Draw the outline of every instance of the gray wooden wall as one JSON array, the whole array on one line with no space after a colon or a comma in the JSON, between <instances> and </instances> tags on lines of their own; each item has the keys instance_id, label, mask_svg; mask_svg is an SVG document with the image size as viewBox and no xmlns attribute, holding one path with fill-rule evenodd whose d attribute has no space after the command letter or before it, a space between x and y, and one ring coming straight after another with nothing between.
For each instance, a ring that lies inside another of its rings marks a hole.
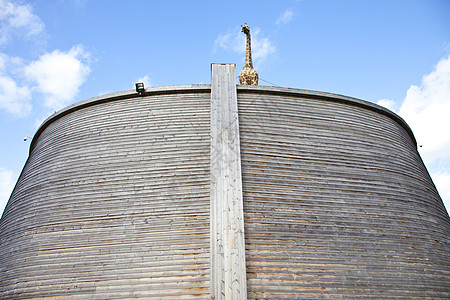
<instances>
[{"instance_id":1,"label":"gray wooden wall","mask_svg":"<svg viewBox=\"0 0 450 300\"><path fill-rule=\"evenodd\" d=\"M0 299L29 299L35 297L90 299L165 298L210 298L210 85L150 88L142 97L130 91L82 101L57 113L47 120L34 137L29 157L0 222ZM450 297L450 219L418 154L414 139L407 125L393 113L368 102L331 94L283 88L237 86L242 177L248 299L292 299L385 298L422 299Z\"/></svg>"},{"instance_id":2,"label":"gray wooden wall","mask_svg":"<svg viewBox=\"0 0 450 300\"><path fill-rule=\"evenodd\" d=\"M239 87L238 92L244 198L248 298L353 299L405 298L450 298L450 220L439 196L417 152L416 144L404 124L392 115L386 115L384 109L374 110L358 101L337 96L332 99L321 93L297 94L278 93L280 89Z\"/></svg>"},{"instance_id":3,"label":"gray wooden wall","mask_svg":"<svg viewBox=\"0 0 450 300\"><path fill-rule=\"evenodd\" d=\"M29 298L40 296L55 297L60 296L90 299L121 299L139 297L186 298L190 295L209 297L209 114L210 90L206 90L145 96L108 101L73 111L53 121L36 138L29 158L1 221L0 298Z\"/></svg>"}]
</instances>

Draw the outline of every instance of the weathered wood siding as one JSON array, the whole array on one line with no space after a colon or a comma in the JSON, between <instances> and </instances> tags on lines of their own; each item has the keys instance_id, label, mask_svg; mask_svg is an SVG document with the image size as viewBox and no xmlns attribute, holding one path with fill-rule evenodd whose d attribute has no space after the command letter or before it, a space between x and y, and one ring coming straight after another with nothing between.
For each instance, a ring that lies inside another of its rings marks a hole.
<instances>
[{"instance_id":1,"label":"weathered wood siding","mask_svg":"<svg viewBox=\"0 0 450 300\"><path fill-rule=\"evenodd\" d=\"M52 297L100 299L150 298L209 298L209 150L210 87L206 85L203 90L190 89L188 94L182 88L169 91L155 89L155 94L134 98L134 92L122 99L97 99L96 104L79 109L86 103L76 104L74 110L60 113L60 117L50 121L34 142L29 158L1 221L0 299L15 298Z\"/></svg>"},{"instance_id":2,"label":"weathered wood siding","mask_svg":"<svg viewBox=\"0 0 450 300\"><path fill-rule=\"evenodd\" d=\"M211 112L211 85L150 88L142 97L130 91L82 101L51 116L37 132L32 142L29 157L0 222L0 299L60 298L64 299L191 298L211 299L211 257L210 220L221 220L217 228L231 220L232 214L209 216L217 212L211 204L211 183L220 185L224 195L237 187L239 174L215 172L221 176L220 182L211 177L212 152L225 156L231 155L222 166L238 163L236 137L240 136L247 295L249 299L325 299L354 298L439 299L450 298L450 219L418 153L413 135L402 119L384 108L361 100L325 93L260 86L237 86L239 132L228 136L233 145L211 145L210 140L219 140L210 126L222 127L223 116ZM242 270L242 264L233 269Z\"/></svg>"},{"instance_id":3,"label":"weathered wood siding","mask_svg":"<svg viewBox=\"0 0 450 300\"><path fill-rule=\"evenodd\" d=\"M448 215L418 154L414 140L401 122L385 110L360 101L334 95L284 89L238 87L244 202L245 232L247 257L248 298L350 299L387 298L450 298L450 227Z\"/></svg>"},{"instance_id":4,"label":"weathered wood siding","mask_svg":"<svg viewBox=\"0 0 450 300\"><path fill-rule=\"evenodd\" d=\"M245 246L244 231L243 205L239 135L238 110L235 77L235 65L212 64L211 105L211 158L210 169L211 179L210 184L211 196L211 252L211 271L210 275L211 285L211 298L217 300L243 299L247 296L246 282Z\"/></svg>"}]
</instances>

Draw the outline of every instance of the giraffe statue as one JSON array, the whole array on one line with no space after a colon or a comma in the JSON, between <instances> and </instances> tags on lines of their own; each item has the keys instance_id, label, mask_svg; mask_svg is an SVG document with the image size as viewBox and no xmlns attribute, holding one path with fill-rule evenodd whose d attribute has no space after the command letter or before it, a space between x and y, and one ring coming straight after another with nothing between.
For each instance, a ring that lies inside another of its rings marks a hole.
<instances>
[{"instance_id":1,"label":"giraffe statue","mask_svg":"<svg viewBox=\"0 0 450 300\"><path fill-rule=\"evenodd\" d=\"M242 25L241 24L242 30L240 30L246 34L246 50L245 63L243 68L239 74L239 84L244 85L258 85L258 73L254 70L252 62L251 51L251 41L250 30L249 26L245 23L246 24Z\"/></svg>"}]
</instances>

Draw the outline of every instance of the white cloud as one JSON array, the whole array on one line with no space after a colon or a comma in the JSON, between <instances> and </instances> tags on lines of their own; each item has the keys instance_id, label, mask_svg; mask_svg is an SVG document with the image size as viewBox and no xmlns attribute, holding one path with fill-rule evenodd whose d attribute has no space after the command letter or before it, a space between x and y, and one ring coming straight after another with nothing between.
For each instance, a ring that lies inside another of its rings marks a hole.
<instances>
[{"instance_id":1,"label":"white cloud","mask_svg":"<svg viewBox=\"0 0 450 300\"><path fill-rule=\"evenodd\" d=\"M90 72L89 63L89 54L79 45L66 52L57 50L43 55L37 60L27 65L19 58L10 56L0 53L0 108L18 116L26 116L31 110L31 92L41 93L44 97L43 105L52 110L60 109L72 101L77 94L80 86L86 79ZM0 0L0 45L10 42L12 37L23 39L28 39L32 37L37 37L44 32L44 25L39 17L33 14L31 5L17 4L9 0ZM25 81L30 86L25 86L24 83L18 84L19 80Z\"/></svg>"},{"instance_id":2,"label":"white cloud","mask_svg":"<svg viewBox=\"0 0 450 300\"><path fill-rule=\"evenodd\" d=\"M283 25L288 23L293 20L294 15L293 11L291 9L287 9L282 13L280 15L277 19L275 23L278 25Z\"/></svg>"},{"instance_id":3,"label":"white cloud","mask_svg":"<svg viewBox=\"0 0 450 300\"><path fill-rule=\"evenodd\" d=\"M0 53L0 74L3 73L3 72L6 68L6 62L8 58L6 54Z\"/></svg>"},{"instance_id":4,"label":"white cloud","mask_svg":"<svg viewBox=\"0 0 450 300\"><path fill-rule=\"evenodd\" d=\"M4 54L0 53L0 108L16 116L22 117L28 115L31 110L31 106L30 102L31 98L31 93L28 87L24 86L23 87L19 87L14 79L9 76L7 70L11 65L15 65L19 63L18 58L12 58Z\"/></svg>"},{"instance_id":5,"label":"white cloud","mask_svg":"<svg viewBox=\"0 0 450 300\"><path fill-rule=\"evenodd\" d=\"M450 172L437 172L435 173L431 173L431 175L433 179L433 181L437 188L447 210L450 214Z\"/></svg>"},{"instance_id":6,"label":"white cloud","mask_svg":"<svg viewBox=\"0 0 450 300\"><path fill-rule=\"evenodd\" d=\"M11 36L16 34L27 39L38 35L44 31L44 25L39 17L33 14L31 5L18 5L6 0L0 0L0 45L8 42Z\"/></svg>"},{"instance_id":7,"label":"white cloud","mask_svg":"<svg viewBox=\"0 0 450 300\"><path fill-rule=\"evenodd\" d=\"M10 56L0 52L0 75L10 77L9 73L10 74L15 74L15 75L23 73L24 64L22 59L18 57Z\"/></svg>"},{"instance_id":8,"label":"white cloud","mask_svg":"<svg viewBox=\"0 0 450 300\"><path fill-rule=\"evenodd\" d=\"M28 78L37 84L37 90L45 95L45 106L52 109L60 109L74 99L78 92L80 87L86 79L90 72L89 63L89 53L84 50L81 46L77 46L66 52L62 52L58 50L42 55L38 60L33 62L25 68L25 73Z\"/></svg>"},{"instance_id":9,"label":"white cloud","mask_svg":"<svg viewBox=\"0 0 450 300\"><path fill-rule=\"evenodd\" d=\"M254 38L252 38L252 57L255 59L256 63L262 62L275 52L276 50L269 38L260 36L260 30L256 27L254 34Z\"/></svg>"},{"instance_id":10,"label":"white cloud","mask_svg":"<svg viewBox=\"0 0 450 300\"><path fill-rule=\"evenodd\" d=\"M254 65L260 64L276 52L276 48L268 37L264 37L261 33L260 28L256 28L251 31L252 45L252 57ZM246 42L245 35L239 30L233 30L233 32L228 33L219 35L215 42L215 48L219 48L239 54L244 55L246 48Z\"/></svg>"},{"instance_id":11,"label":"white cloud","mask_svg":"<svg viewBox=\"0 0 450 300\"><path fill-rule=\"evenodd\" d=\"M407 92L406 97L400 109L399 113L411 127L417 139L424 146L420 149L425 162L431 163L438 159L450 159L450 135L446 133L450 126L450 56L440 60L433 71L429 74L423 77L421 85L419 86L412 85Z\"/></svg>"},{"instance_id":12,"label":"white cloud","mask_svg":"<svg viewBox=\"0 0 450 300\"><path fill-rule=\"evenodd\" d=\"M220 48L237 53L242 54L240 53L245 53L245 36L244 34L240 32L234 31L233 33L221 34L219 34L219 35L215 42L215 46L216 48Z\"/></svg>"},{"instance_id":13,"label":"white cloud","mask_svg":"<svg viewBox=\"0 0 450 300\"><path fill-rule=\"evenodd\" d=\"M144 87L149 87L151 86L150 81L148 75L144 75L146 76L141 77L136 80L136 83L140 82L144 83Z\"/></svg>"},{"instance_id":14,"label":"white cloud","mask_svg":"<svg viewBox=\"0 0 450 300\"><path fill-rule=\"evenodd\" d=\"M0 216L3 211L5 207L13 189L16 181L16 177L12 171L7 170L3 168L0 168Z\"/></svg>"},{"instance_id":15,"label":"white cloud","mask_svg":"<svg viewBox=\"0 0 450 300\"><path fill-rule=\"evenodd\" d=\"M404 101L400 108L399 113L402 118L407 122L413 131L418 143L422 145L419 149L420 153L446 206L448 211L450 211L450 136L448 132L450 124L450 56L440 60L431 73L423 77L420 86L412 85L408 90Z\"/></svg>"},{"instance_id":16,"label":"white cloud","mask_svg":"<svg viewBox=\"0 0 450 300\"><path fill-rule=\"evenodd\" d=\"M17 86L16 82L9 77L5 76L0 76L0 109L3 109L12 114L21 117L28 115L31 111L31 106L30 102L31 98L31 93L27 86L21 87Z\"/></svg>"},{"instance_id":17,"label":"white cloud","mask_svg":"<svg viewBox=\"0 0 450 300\"><path fill-rule=\"evenodd\" d=\"M382 99L378 101L377 104L386 108L390 110L394 111L395 101L387 99Z\"/></svg>"}]
</instances>

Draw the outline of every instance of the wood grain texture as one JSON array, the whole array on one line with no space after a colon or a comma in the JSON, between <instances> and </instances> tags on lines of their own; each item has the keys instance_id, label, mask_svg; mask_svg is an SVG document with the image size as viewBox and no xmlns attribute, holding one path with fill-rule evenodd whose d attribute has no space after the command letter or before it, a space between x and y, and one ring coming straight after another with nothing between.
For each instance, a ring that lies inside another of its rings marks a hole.
<instances>
[{"instance_id":1,"label":"wood grain texture","mask_svg":"<svg viewBox=\"0 0 450 300\"><path fill-rule=\"evenodd\" d=\"M65 297L92 299L159 298L209 298L209 115L210 91L209 86L206 92L174 93L162 95L149 94L142 97L97 102L93 105L72 111L50 122L35 140L28 160L1 221L0 298Z\"/></svg>"},{"instance_id":2,"label":"wood grain texture","mask_svg":"<svg viewBox=\"0 0 450 300\"><path fill-rule=\"evenodd\" d=\"M441 200L418 154L415 143L404 124L382 109L342 97L338 99L317 96L310 92L282 93L283 89L271 89L238 87L238 94L244 198L245 230L247 257L248 299L340 299L398 298L407 299L449 298L450 294L450 221Z\"/></svg>"},{"instance_id":3,"label":"wood grain texture","mask_svg":"<svg viewBox=\"0 0 450 300\"><path fill-rule=\"evenodd\" d=\"M212 137L211 85L206 85L149 88L142 97L130 91L85 100L68 107L51 116L37 131L30 147L30 155L0 221L0 299L54 299L211 298L211 223L213 218L210 200L215 189L211 189ZM417 150L415 139L407 124L398 116L384 108L362 100L320 92L259 86L237 86L239 150L241 165L245 239L247 299L445 299L450 297L450 219Z\"/></svg>"},{"instance_id":4,"label":"wood grain texture","mask_svg":"<svg viewBox=\"0 0 450 300\"><path fill-rule=\"evenodd\" d=\"M239 130L235 76L235 65L212 64L211 106L211 162L210 167L211 181L210 185L211 195L211 298L216 300L223 299L242 299L246 297L246 275L244 227L241 169L239 135Z\"/></svg>"}]
</instances>

